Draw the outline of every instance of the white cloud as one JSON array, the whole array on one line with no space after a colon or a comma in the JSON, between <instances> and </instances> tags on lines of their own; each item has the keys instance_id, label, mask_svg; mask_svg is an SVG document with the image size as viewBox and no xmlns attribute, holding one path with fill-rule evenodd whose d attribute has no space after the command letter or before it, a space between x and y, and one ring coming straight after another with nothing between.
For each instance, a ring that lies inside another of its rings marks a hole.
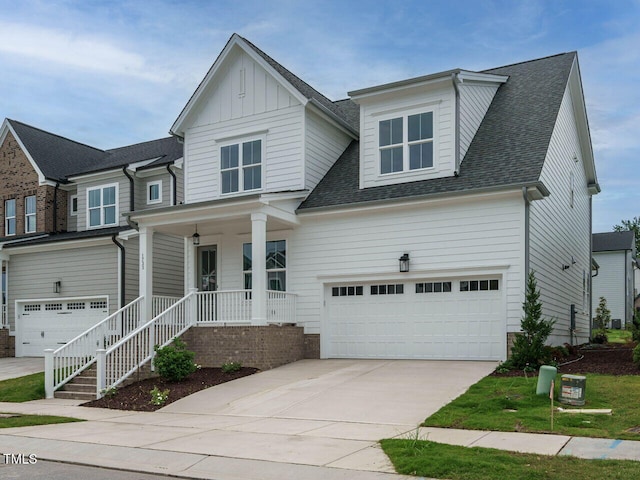
<instances>
[{"instance_id":1,"label":"white cloud","mask_svg":"<svg viewBox=\"0 0 640 480\"><path fill-rule=\"evenodd\" d=\"M0 52L13 55L19 60L34 59L61 66L70 67L82 70L121 76L132 77L154 82L167 83L171 78L170 72L161 71L148 65L143 56L130 51L104 38L23 24L15 24L0 22Z\"/></svg>"}]
</instances>

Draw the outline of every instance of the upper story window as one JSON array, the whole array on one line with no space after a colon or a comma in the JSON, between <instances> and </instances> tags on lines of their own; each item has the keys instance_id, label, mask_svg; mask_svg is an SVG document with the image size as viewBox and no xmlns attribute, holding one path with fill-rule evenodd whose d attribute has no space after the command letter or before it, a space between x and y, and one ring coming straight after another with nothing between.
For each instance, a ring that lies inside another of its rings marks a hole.
<instances>
[{"instance_id":1,"label":"upper story window","mask_svg":"<svg viewBox=\"0 0 640 480\"><path fill-rule=\"evenodd\" d=\"M262 139L250 141L220 147L221 167L221 191L223 194L256 190L262 188Z\"/></svg>"},{"instance_id":2,"label":"upper story window","mask_svg":"<svg viewBox=\"0 0 640 480\"><path fill-rule=\"evenodd\" d=\"M70 215L72 216L76 216L78 212L78 199L77 195L72 195L70 198Z\"/></svg>"},{"instance_id":3,"label":"upper story window","mask_svg":"<svg viewBox=\"0 0 640 480\"><path fill-rule=\"evenodd\" d=\"M24 206L25 210L25 233L32 233L36 231L36 195L32 196L25 197L25 202Z\"/></svg>"},{"instance_id":4,"label":"upper story window","mask_svg":"<svg viewBox=\"0 0 640 480\"><path fill-rule=\"evenodd\" d=\"M429 111L412 115L383 120L379 122L380 173L386 174L433 167L433 112Z\"/></svg>"},{"instance_id":5,"label":"upper story window","mask_svg":"<svg viewBox=\"0 0 640 480\"><path fill-rule=\"evenodd\" d=\"M162 180L147 182L147 204L156 204L162 202Z\"/></svg>"},{"instance_id":6,"label":"upper story window","mask_svg":"<svg viewBox=\"0 0 640 480\"><path fill-rule=\"evenodd\" d=\"M113 184L87 189L87 200L88 210L87 215L89 228L93 228L105 226L116 225L118 212L117 203L118 188L117 184Z\"/></svg>"},{"instance_id":7,"label":"upper story window","mask_svg":"<svg viewBox=\"0 0 640 480\"><path fill-rule=\"evenodd\" d=\"M16 199L5 200L5 236L16 235Z\"/></svg>"}]
</instances>

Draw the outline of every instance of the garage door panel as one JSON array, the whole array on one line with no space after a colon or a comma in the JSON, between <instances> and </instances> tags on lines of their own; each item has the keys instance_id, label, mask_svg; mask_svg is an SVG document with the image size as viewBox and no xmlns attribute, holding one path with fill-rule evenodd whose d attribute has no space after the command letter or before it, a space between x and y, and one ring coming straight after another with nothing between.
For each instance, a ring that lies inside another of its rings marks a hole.
<instances>
[{"instance_id":1,"label":"garage door panel","mask_svg":"<svg viewBox=\"0 0 640 480\"><path fill-rule=\"evenodd\" d=\"M460 281L447 280L449 291L427 291L426 287L436 289L435 282L403 282L403 294L372 294L372 284L364 284L361 296L332 296L330 287L327 291L328 353L329 357L459 359L482 359L493 360L502 359L506 350L505 339L504 299L500 289L479 291L480 282L475 281L475 291L462 291ZM419 293L416 283L422 283ZM468 289L474 288L470 280ZM389 281L388 285L397 285ZM343 326L354 326L349 329Z\"/></svg>"}]
</instances>

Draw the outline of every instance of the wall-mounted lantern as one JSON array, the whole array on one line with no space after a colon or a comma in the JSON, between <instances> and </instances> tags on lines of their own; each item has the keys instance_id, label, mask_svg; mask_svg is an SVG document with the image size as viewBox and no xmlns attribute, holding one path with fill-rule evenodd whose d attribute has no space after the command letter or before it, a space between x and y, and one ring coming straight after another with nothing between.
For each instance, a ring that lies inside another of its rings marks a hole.
<instances>
[{"instance_id":1,"label":"wall-mounted lantern","mask_svg":"<svg viewBox=\"0 0 640 480\"><path fill-rule=\"evenodd\" d=\"M399 271L404 273L405 272L409 272L409 265L410 261L408 253L404 253L399 259Z\"/></svg>"},{"instance_id":2,"label":"wall-mounted lantern","mask_svg":"<svg viewBox=\"0 0 640 480\"><path fill-rule=\"evenodd\" d=\"M55 293L57 294L61 292L61 281L59 280L53 282L53 293Z\"/></svg>"},{"instance_id":3,"label":"wall-mounted lantern","mask_svg":"<svg viewBox=\"0 0 640 480\"><path fill-rule=\"evenodd\" d=\"M196 246L200 245L200 236L197 231L197 223L195 226L195 232L192 236L193 245Z\"/></svg>"}]
</instances>

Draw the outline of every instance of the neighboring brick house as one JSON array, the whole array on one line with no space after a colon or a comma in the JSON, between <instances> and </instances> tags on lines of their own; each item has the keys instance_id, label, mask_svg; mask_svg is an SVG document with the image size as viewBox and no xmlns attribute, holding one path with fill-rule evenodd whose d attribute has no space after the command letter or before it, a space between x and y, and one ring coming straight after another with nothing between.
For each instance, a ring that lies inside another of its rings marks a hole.
<instances>
[{"instance_id":1,"label":"neighboring brick house","mask_svg":"<svg viewBox=\"0 0 640 480\"><path fill-rule=\"evenodd\" d=\"M44 348L56 348L138 296L138 233L122 214L133 211L174 205L182 201L182 145L171 137L108 150L97 149L7 118L0 127L0 256L2 266L2 332L0 336L0 356L42 356ZM182 295L182 239L160 234L153 239L158 249L158 295ZM16 338L15 352L11 346Z\"/></svg>"}]
</instances>

